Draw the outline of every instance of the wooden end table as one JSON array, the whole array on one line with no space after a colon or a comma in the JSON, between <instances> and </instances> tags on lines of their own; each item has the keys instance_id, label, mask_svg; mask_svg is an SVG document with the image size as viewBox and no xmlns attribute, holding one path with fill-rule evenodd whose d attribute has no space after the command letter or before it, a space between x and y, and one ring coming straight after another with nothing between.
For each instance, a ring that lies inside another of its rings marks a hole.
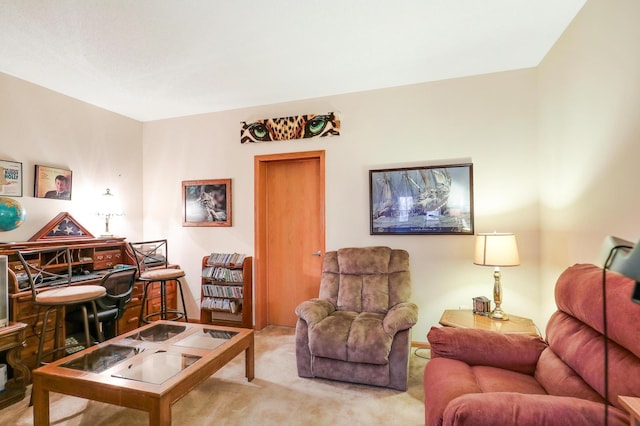
<instances>
[{"instance_id":1,"label":"wooden end table","mask_svg":"<svg viewBox=\"0 0 640 426\"><path fill-rule=\"evenodd\" d=\"M539 336L539 331L531 319L530 319L509 314L509 320L504 321L500 320L494 320L484 315L474 314L472 310L453 310L445 310L439 322L443 326L459 328L468 328L490 330L504 333L527 334L525 335Z\"/></svg>"},{"instance_id":2,"label":"wooden end table","mask_svg":"<svg viewBox=\"0 0 640 426\"><path fill-rule=\"evenodd\" d=\"M26 386L30 380L30 371L28 367L22 363L21 356L21 348L26 345L26 337L25 336L27 324L19 322L11 322L7 327L0 327L0 351L7 351L6 361L13 369L15 377L6 383L5 391L0 394L0 409L4 408L23 399L25 395Z\"/></svg>"},{"instance_id":3,"label":"wooden end table","mask_svg":"<svg viewBox=\"0 0 640 426\"><path fill-rule=\"evenodd\" d=\"M640 398L636 397L627 396L623 396L619 395L618 399L621 404L626 410L629 414L630 426L640 426Z\"/></svg>"}]
</instances>

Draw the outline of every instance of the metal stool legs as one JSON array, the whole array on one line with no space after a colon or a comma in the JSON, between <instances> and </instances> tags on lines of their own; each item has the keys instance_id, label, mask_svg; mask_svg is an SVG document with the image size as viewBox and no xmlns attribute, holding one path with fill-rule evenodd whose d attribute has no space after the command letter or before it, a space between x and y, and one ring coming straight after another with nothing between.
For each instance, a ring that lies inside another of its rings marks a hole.
<instances>
[{"instance_id":1,"label":"metal stool legs","mask_svg":"<svg viewBox=\"0 0 640 426\"><path fill-rule=\"evenodd\" d=\"M188 322L188 318L186 310L186 306L181 284L180 279L175 279L182 304L182 310L168 308L166 284L167 280L145 281L143 289L143 295L141 305L141 309L139 317L138 327L151 322L150 318L158 316L160 320L166 320L177 321L183 318ZM159 283L160 287L160 310L156 312L145 312L146 303L150 289L154 283Z\"/></svg>"}]
</instances>

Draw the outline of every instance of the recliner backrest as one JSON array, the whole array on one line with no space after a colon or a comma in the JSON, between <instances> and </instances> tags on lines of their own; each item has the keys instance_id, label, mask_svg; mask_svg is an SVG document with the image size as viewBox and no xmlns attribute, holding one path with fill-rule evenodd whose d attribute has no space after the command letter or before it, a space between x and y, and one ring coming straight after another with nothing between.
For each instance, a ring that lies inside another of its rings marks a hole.
<instances>
[{"instance_id":1,"label":"recliner backrest","mask_svg":"<svg viewBox=\"0 0 640 426\"><path fill-rule=\"evenodd\" d=\"M381 246L365 247L342 248L336 251L326 252L323 261L323 266L319 297L330 300L339 310L359 312L366 312L385 313L393 306L399 303L410 301L411 293L411 280L409 266L409 256L408 251Z\"/></svg>"},{"instance_id":2,"label":"recliner backrest","mask_svg":"<svg viewBox=\"0 0 640 426\"><path fill-rule=\"evenodd\" d=\"M551 354L543 354L538 364L540 371L551 370L557 373L536 376L547 391L554 389L566 391L570 384L574 388L570 392L584 395L604 395L604 343L603 336L604 328L603 305L603 268L588 264L577 264L564 271L558 279L555 289L556 302L558 309L548 321L546 336ZM638 328L640 317L640 306L631 302L630 298L634 281L614 273L606 272L607 316L607 334L609 338L609 401L619 407L618 395L640 396L640 342ZM581 385L578 377L584 381ZM566 377L572 377L570 382ZM560 374L561 369L566 373ZM591 396L586 399L595 399Z\"/></svg>"}]
</instances>

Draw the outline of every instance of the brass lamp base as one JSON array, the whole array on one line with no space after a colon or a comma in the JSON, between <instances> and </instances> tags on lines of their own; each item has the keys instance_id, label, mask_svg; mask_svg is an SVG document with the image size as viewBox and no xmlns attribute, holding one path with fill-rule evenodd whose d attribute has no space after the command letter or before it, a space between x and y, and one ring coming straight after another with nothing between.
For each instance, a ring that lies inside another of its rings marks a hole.
<instances>
[{"instance_id":1,"label":"brass lamp base","mask_svg":"<svg viewBox=\"0 0 640 426\"><path fill-rule=\"evenodd\" d=\"M503 311L498 307L492 311L488 314L489 318L497 320L501 320L505 321L509 320L509 316Z\"/></svg>"},{"instance_id":2,"label":"brass lamp base","mask_svg":"<svg viewBox=\"0 0 640 426\"><path fill-rule=\"evenodd\" d=\"M489 318L497 320L507 321L509 318L507 314L501 309L502 298L501 275L500 268L495 266L494 273L494 298L495 308L488 314Z\"/></svg>"}]
</instances>

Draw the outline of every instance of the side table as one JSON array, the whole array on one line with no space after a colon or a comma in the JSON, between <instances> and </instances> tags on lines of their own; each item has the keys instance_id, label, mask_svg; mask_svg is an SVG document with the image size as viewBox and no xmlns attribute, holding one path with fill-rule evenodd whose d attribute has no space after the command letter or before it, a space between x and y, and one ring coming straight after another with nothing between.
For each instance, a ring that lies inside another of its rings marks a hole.
<instances>
[{"instance_id":1,"label":"side table","mask_svg":"<svg viewBox=\"0 0 640 426\"><path fill-rule=\"evenodd\" d=\"M508 333L525 334L535 336L539 336L539 331L531 319L516 316L509 313L509 320L504 321L491 319L487 316L478 314L474 314L472 310L453 310L445 310L439 322L442 326L446 326L460 328L469 328L491 330L503 333Z\"/></svg>"},{"instance_id":2,"label":"side table","mask_svg":"<svg viewBox=\"0 0 640 426\"><path fill-rule=\"evenodd\" d=\"M4 392L0 392L0 409L4 408L23 399L25 395L26 387L30 380L30 371L28 367L21 362L21 351L18 349L26 345L26 330L27 324L19 322L11 322L7 327L0 327L0 351L7 351L6 361L13 369L13 379L7 381Z\"/></svg>"},{"instance_id":3,"label":"side table","mask_svg":"<svg viewBox=\"0 0 640 426\"><path fill-rule=\"evenodd\" d=\"M626 410L629 414L630 418L630 426L640 426L640 398L636 397L627 396L623 396L619 395L618 399L620 403Z\"/></svg>"}]
</instances>

